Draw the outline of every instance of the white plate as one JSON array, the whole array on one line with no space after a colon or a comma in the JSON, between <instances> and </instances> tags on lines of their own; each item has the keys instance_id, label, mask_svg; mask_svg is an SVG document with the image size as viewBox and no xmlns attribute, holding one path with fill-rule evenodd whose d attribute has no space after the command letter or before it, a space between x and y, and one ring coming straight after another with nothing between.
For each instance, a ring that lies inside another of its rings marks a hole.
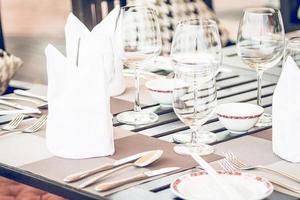
<instances>
[{"instance_id":1,"label":"white plate","mask_svg":"<svg viewBox=\"0 0 300 200\"><path fill-rule=\"evenodd\" d=\"M203 171L193 172L180 177L173 181L170 186L173 193L177 196L184 199L192 199L211 200L216 199L217 194L215 193L219 191L214 189L215 185L211 180L207 173ZM239 192L245 200L256 200L263 199L269 196L273 191L273 185L267 180L261 177L255 175L239 172L230 172L218 171L219 175L222 176L224 182L229 184Z\"/></svg>"}]
</instances>

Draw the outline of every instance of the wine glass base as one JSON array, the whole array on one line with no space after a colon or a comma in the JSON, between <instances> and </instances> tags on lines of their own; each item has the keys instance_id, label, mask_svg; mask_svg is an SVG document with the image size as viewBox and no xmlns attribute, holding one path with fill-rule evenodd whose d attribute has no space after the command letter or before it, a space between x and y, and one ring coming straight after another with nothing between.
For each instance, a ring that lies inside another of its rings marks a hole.
<instances>
[{"instance_id":1,"label":"wine glass base","mask_svg":"<svg viewBox=\"0 0 300 200\"><path fill-rule=\"evenodd\" d=\"M181 144L174 146L173 150L178 154L183 155L190 155L191 153L195 153L201 156L208 155L214 152L214 147L206 144L198 143L187 143L185 144Z\"/></svg>"},{"instance_id":2,"label":"wine glass base","mask_svg":"<svg viewBox=\"0 0 300 200\"><path fill-rule=\"evenodd\" d=\"M196 142L202 143L205 144L209 144L215 142L217 140L216 136L217 135L213 133L208 131L198 131L196 135ZM174 141L178 143L184 144L192 142L191 141L191 133L178 133L173 135L173 141Z\"/></svg>"},{"instance_id":3,"label":"wine glass base","mask_svg":"<svg viewBox=\"0 0 300 200\"><path fill-rule=\"evenodd\" d=\"M261 127L272 126L272 115L268 113L263 113L259 119L255 126L257 127Z\"/></svg>"},{"instance_id":4,"label":"wine glass base","mask_svg":"<svg viewBox=\"0 0 300 200\"><path fill-rule=\"evenodd\" d=\"M142 111L138 112L132 111L126 111L128 112L123 112L117 115L117 120L122 123L134 125L140 125L149 124L157 121L159 117L158 116L158 115L154 113L150 113Z\"/></svg>"}]
</instances>

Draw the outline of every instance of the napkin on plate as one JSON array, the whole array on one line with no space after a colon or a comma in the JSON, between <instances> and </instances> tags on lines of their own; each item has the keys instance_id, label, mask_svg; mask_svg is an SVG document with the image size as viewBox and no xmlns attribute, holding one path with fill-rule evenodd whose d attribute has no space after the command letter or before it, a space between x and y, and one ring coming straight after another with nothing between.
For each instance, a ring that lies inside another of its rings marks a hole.
<instances>
[{"instance_id":1,"label":"napkin on plate","mask_svg":"<svg viewBox=\"0 0 300 200\"><path fill-rule=\"evenodd\" d=\"M300 162L300 147L299 143L300 139L300 105L299 107L300 99L300 69L291 57L289 56L283 66L282 72L273 96L272 110L273 116L272 142L273 146L273 152L282 158L289 161L294 162Z\"/></svg>"},{"instance_id":2,"label":"napkin on plate","mask_svg":"<svg viewBox=\"0 0 300 200\"><path fill-rule=\"evenodd\" d=\"M67 57L61 54L56 48L49 44L45 51L47 59L48 89L48 107L49 111L46 132L46 138L47 146L50 152L57 156L66 158L77 159L111 155L114 151L112 116L110 112L110 91L112 83L115 77L113 76L111 68L115 62L112 45L111 36L105 28L105 24L91 32L87 31L83 26L73 15L69 15L68 22L66 28L67 48ZM77 48L79 46L79 55L77 58ZM78 39L80 36L80 43L78 46Z\"/></svg>"},{"instance_id":3,"label":"napkin on plate","mask_svg":"<svg viewBox=\"0 0 300 200\"><path fill-rule=\"evenodd\" d=\"M115 8L97 25L93 29L91 32L88 29L80 20L71 13L69 14L65 28L66 50L67 58L75 64L78 62L79 65L85 65L85 60L81 58L82 56L82 51L80 48L79 57L77 57L77 49L81 47L81 39L88 36L88 35L93 34L105 37L110 42L104 43L94 40L95 44L93 44L105 49L108 52L106 56L107 61L110 61L103 66L101 66L106 68L105 72L106 71L109 83L108 88L111 96L116 96L121 94L125 91L125 86L123 78L123 64L116 48L115 41L116 41L115 36L117 37L115 33L115 28L120 10L119 8Z\"/></svg>"}]
</instances>

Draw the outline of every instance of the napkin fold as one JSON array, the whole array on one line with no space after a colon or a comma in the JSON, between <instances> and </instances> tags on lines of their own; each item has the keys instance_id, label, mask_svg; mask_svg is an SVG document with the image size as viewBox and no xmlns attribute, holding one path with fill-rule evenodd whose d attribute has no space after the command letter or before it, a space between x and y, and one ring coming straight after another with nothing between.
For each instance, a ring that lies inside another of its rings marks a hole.
<instances>
[{"instance_id":1,"label":"napkin fold","mask_svg":"<svg viewBox=\"0 0 300 200\"><path fill-rule=\"evenodd\" d=\"M50 44L46 47L45 52L47 59L48 89L48 118L46 132L46 140L47 146L50 152L57 156L66 158L77 159L112 155L114 151L112 116L110 112L110 95L117 94L124 91L124 86L122 78L122 64L115 52L113 42L114 26L111 25L116 22L119 9L114 9L105 19L90 32L73 14L69 15L65 29L66 39L66 46L67 58L63 55L54 47Z\"/></svg>"},{"instance_id":2,"label":"napkin fold","mask_svg":"<svg viewBox=\"0 0 300 200\"><path fill-rule=\"evenodd\" d=\"M299 104L300 100L300 70L294 60L289 56L283 66L282 72L277 85L274 92L273 99L272 108L273 118L273 131L272 138L273 152L282 158L291 162L300 162L300 148L299 144L300 138L300 108Z\"/></svg>"},{"instance_id":3,"label":"napkin fold","mask_svg":"<svg viewBox=\"0 0 300 200\"><path fill-rule=\"evenodd\" d=\"M104 42L100 40L95 40L91 47L97 45L107 52L106 56L106 60L110 60L104 66L100 66L105 68L105 72L107 76L109 84L108 83L109 94L112 96L116 96L121 94L125 91L125 87L123 75L123 64L117 50L116 51L115 39L117 34L115 32L118 17L120 10L119 8L115 8L97 25L93 29L91 32L88 29L78 18L71 13L69 15L66 23L65 28L66 50L67 58L71 61L76 65L78 61L78 66L85 65L86 60L83 56L82 41L85 38L90 37L90 35L96 35L99 37L104 37L108 40ZM79 49L79 54L78 51L78 47Z\"/></svg>"}]
</instances>

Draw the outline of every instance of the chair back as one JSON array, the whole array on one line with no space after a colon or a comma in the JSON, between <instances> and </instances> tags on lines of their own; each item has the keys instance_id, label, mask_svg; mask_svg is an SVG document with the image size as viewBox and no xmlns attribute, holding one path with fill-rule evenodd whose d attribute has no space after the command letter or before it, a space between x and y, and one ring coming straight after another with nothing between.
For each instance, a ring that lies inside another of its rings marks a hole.
<instances>
[{"instance_id":1,"label":"chair back","mask_svg":"<svg viewBox=\"0 0 300 200\"><path fill-rule=\"evenodd\" d=\"M119 6L126 6L127 2L127 0L72 0L72 10L75 15L90 29L91 29L103 19L114 7ZM213 5L212 0L204 0L204 1L210 9L213 9ZM200 1L202 0L197 0Z\"/></svg>"}]
</instances>

